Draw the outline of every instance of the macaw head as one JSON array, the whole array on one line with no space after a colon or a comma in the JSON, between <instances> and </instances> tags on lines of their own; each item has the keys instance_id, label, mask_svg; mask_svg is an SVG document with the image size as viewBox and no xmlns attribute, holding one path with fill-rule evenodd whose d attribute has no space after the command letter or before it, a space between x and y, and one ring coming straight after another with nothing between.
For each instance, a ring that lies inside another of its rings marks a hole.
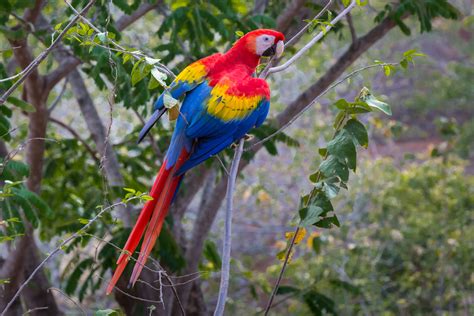
<instances>
[{"instance_id":1,"label":"macaw head","mask_svg":"<svg viewBox=\"0 0 474 316\"><path fill-rule=\"evenodd\" d=\"M254 54L260 57L263 56L271 56L275 55L279 58L283 52L284 48L284 44L283 42L285 38L283 34L274 30L268 29L258 29L248 33L243 36L237 41L236 45L241 45Z\"/></svg>"}]
</instances>

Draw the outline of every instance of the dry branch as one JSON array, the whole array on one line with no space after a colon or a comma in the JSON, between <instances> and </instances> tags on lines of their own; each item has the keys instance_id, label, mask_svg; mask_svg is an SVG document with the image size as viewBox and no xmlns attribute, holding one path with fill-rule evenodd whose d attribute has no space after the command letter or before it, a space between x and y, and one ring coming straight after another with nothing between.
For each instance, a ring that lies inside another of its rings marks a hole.
<instances>
[{"instance_id":1,"label":"dry branch","mask_svg":"<svg viewBox=\"0 0 474 316\"><path fill-rule=\"evenodd\" d=\"M244 140L242 137L239 142L238 147L235 152L228 179L226 195L227 205L226 203L225 224L223 248L221 275L221 279L217 305L213 316L222 316L224 313L225 304L227 297L228 288L229 284L230 272L231 246L231 240L233 204L234 189L240 161L243 152Z\"/></svg>"}]
</instances>

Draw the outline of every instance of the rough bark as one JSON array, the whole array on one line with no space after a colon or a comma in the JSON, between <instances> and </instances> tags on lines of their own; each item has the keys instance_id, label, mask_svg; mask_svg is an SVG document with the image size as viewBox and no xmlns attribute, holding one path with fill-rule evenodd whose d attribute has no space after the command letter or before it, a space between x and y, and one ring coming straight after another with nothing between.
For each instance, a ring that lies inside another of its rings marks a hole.
<instances>
[{"instance_id":1,"label":"rough bark","mask_svg":"<svg viewBox=\"0 0 474 316\"><path fill-rule=\"evenodd\" d=\"M13 297L17 289L23 280L24 276L23 272L26 253L24 250L27 246L27 238L22 238L17 244L14 250L10 251L7 257L0 262L0 279L8 279L9 281L8 286L3 286L3 291L0 291L0 311L3 311L7 304ZM20 300L18 298L10 308L8 315L18 315L22 314L22 308Z\"/></svg>"},{"instance_id":2,"label":"rough bark","mask_svg":"<svg viewBox=\"0 0 474 316\"><path fill-rule=\"evenodd\" d=\"M36 112L29 114L28 138L25 152L26 160L30 168L30 173L26 184L29 190L39 193L41 185L44 156L44 140L46 133L46 129L48 118L48 114L46 106L46 101L49 91L45 89L45 81L35 68L25 81L24 86L25 91L24 96L28 102L35 107ZM32 281L22 294L25 304L30 310L39 307L48 307L47 312L43 310L34 311L33 315L59 315L60 313L52 294L47 291L50 286L49 282L42 269ZM39 252L33 237L33 230L28 223L25 223L25 236L21 238L20 243L26 240L28 247L23 249L28 256L24 261L26 261L24 272L24 276L27 277L40 261ZM26 38L10 41L11 47L20 47L14 50L16 60L23 69L27 67L33 59L32 55L28 47ZM15 273L22 273L19 269ZM19 262L17 266L22 266Z\"/></svg>"}]
</instances>

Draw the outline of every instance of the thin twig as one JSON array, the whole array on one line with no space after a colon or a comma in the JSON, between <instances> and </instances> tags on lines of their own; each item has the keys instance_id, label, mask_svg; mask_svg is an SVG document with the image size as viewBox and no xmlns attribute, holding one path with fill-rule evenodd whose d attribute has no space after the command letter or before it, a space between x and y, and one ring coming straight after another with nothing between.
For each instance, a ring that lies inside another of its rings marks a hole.
<instances>
[{"instance_id":1,"label":"thin twig","mask_svg":"<svg viewBox=\"0 0 474 316\"><path fill-rule=\"evenodd\" d=\"M294 55L287 61L283 64L279 66L273 67L268 70L268 74L279 72L285 70L293 64L315 44L333 27L331 25L335 25L338 22L352 10L356 5L356 1L354 0L348 6L331 21L331 24L327 26L324 32L322 31L316 35L316 36Z\"/></svg>"},{"instance_id":2,"label":"thin twig","mask_svg":"<svg viewBox=\"0 0 474 316\"><path fill-rule=\"evenodd\" d=\"M114 289L127 296L134 299L145 302L159 304L165 305L164 304L162 301L152 300L147 299L129 294L129 293L124 291L117 287L114 288ZM98 274L95 275L102 280L106 279L105 278Z\"/></svg>"},{"instance_id":3,"label":"thin twig","mask_svg":"<svg viewBox=\"0 0 474 316\"><path fill-rule=\"evenodd\" d=\"M69 77L65 77L67 78L65 79L62 87L60 92L51 105L48 109L48 113L51 114L60 102L66 90L67 85L69 80Z\"/></svg>"},{"instance_id":4,"label":"thin twig","mask_svg":"<svg viewBox=\"0 0 474 316\"><path fill-rule=\"evenodd\" d=\"M298 225L295 230L294 234L287 252L285 256L284 262L279 274L278 278L276 282L269 300L264 313L265 316L268 315L268 314L273 302L273 300L278 290L281 281L285 270L287 265L296 239L299 232L300 227Z\"/></svg>"},{"instance_id":5,"label":"thin twig","mask_svg":"<svg viewBox=\"0 0 474 316\"><path fill-rule=\"evenodd\" d=\"M296 41L308 30L311 25L311 23L307 23L302 29L289 40L285 43L285 46L290 45L291 45ZM333 0L329 0L328 2L321 10L313 19L314 20L316 20L320 18L329 8L332 3Z\"/></svg>"},{"instance_id":6,"label":"thin twig","mask_svg":"<svg viewBox=\"0 0 474 316\"><path fill-rule=\"evenodd\" d=\"M59 252L64 249L62 248L76 238L82 236L85 231L99 218L107 211L119 205L124 205L128 202L135 199L139 199L141 197L139 196L127 199L125 202L119 202L111 205L103 209L95 216L85 225L79 230L58 245L33 271L25 281L21 285L15 294L12 298L8 303L5 308L0 315L1 316L5 316L8 310L19 296L23 290L29 283L43 266L53 257Z\"/></svg>"},{"instance_id":7,"label":"thin twig","mask_svg":"<svg viewBox=\"0 0 474 316\"><path fill-rule=\"evenodd\" d=\"M80 136L78 132L77 132L71 127L65 123L55 118L51 117L50 116L49 120L54 123L58 125L69 132L72 136L80 142L90 154L97 164L100 164L100 161L97 155L97 152L89 146L85 140Z\"/></svg>"},{"instance_id":8,"label":"thin twig","mask_svg":"<svg viewBox=\"0 0 474 316\"><path fill-rule=\"evenodd\" d=\"M222 316L224 312L229 283L230 264L231 254L231 227L232 223L233 201L234 188L241 158L243 152L243 148L245 140L242 138L239 143L234 155L228 180L226 196L227 208L226 206L225 227L223 246L221 277L218 300L214 314L214 316Z\"/></svg>"},{"instance_id":9,"label":"thin twig","mask_svg":"<svg viewBox=\"0 0 474 316\"><path fill-rule=\"evenodd\" d=\"M48 48L37 56L25 69L25 71L21 77L1 96L0 101L0 105L5 104L6 100L24 81L31 73L35 69L36 69L39 65L48 55L62 39L68 30L79 20L80 16L88 11L90 7L94 4L95 0L90 0L88 4L71 20L61 32L58 36Z\"/></svg>"},{"instance_id":10,"label":"thin twig","mask_svg":"<svg viewBox=\"0 0 474 316\"><path fill-rule=\"evenodd\" d=\"M183 316L185 315L185 311L176 289L175 284L164 268L154 259L150 256L149 258L154 264L158 266L159 270L156 270L151 268L146 265L142 266L146 269L154 273L162 273L172 289L173 294L180 308L181 312ZM113 247L117 250L121 252L124 251L122 248L115 244L109 241L91 234L83 234L89 236L105 243ZM137 258L136 260L133 256L130 256L130 259L136 262L137 262ZM147 284L153 288L155 288L154 287L147 283ZM182 277L186 277L186 275L184 276L179 276ZM168 285L163 285L166 286Z\"/></svg>"},{"instance_id":11,"label":"thin twig","mask_svg":"<svg viewBox=\"0 0 474 316\"><path fill-rule=\"evenodd\" d=\"M64 297L66 298L79 308L82 312L83 314L87 316L87 314L86 312L81 305L65 293L59 289L54 287L52 287L47 290L49 291L53 290L58 292L59 293Z\"/></svg>"},{"instance_id":12,"label":"thin twig","mask_svg":"<svg viewBox=\"0 0 474 316\"><path fill-rule=\"evenodd\" d=\"M218 154L217 153L214 157L218 160L221 166L228 177L230 176L229 172L226 167L224 163Z\"/></svg>"}]
</instances>

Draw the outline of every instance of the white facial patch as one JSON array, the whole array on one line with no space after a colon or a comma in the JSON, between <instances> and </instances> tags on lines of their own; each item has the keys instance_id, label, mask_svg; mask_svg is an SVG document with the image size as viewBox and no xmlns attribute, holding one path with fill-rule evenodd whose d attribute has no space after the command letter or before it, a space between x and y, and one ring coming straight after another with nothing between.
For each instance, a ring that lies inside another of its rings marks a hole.
<instances>
[{"instance_id":1,"label":"white facial patch","mask_svg":"<svg viewBox=\"0 0 474 316\"><path fill-rule=\"evenodd\" d=\"M256 54L261 56L264 52L274 44L275 36L267 35L261 35L256 38Z\"/></svg>"}]
</instances>

